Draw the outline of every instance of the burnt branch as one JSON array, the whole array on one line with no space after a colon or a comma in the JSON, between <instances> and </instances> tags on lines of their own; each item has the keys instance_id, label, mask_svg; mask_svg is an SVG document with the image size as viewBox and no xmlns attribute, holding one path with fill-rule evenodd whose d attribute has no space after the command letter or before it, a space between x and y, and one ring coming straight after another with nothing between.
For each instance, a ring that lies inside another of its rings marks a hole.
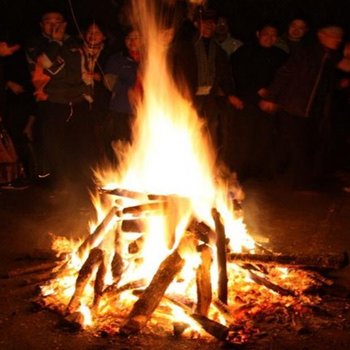
<instances>
[{"instance_id":1,"label":"burnt branch","mask_svg":"<svg viewBox=\"0 0 350 350\"><path fill-rule=\"evenodd\" d=\"M89 235L79 248L77 253L80 258L82 258L85 253L85 252L99 244L99 242L103 239L109 225L115 216L118 210L116 206L112 207L108 213L99 225L98 225L93 233Z\"/></svg>"},{"instance_id":2,"label":"burnt branch","mask_svg":"<svg viewBox=\"0 0 350 350\"><path fill-rule=\"evenodd\" d=\"M201 263L197 270L196 274L197 296L197 302L196 313L201 314L199 315L207 316L209 311L210 306L212 299L212 294L211 275L210 271L212 260L212 255L210 247L206 245L199 246L200 249Z\"/></svg>"},{"instance_id":3,"label":"burnt branch","mask_svg":"<svg viewBox=\"0 0 350 350\"><path fill-rule=\"evenodd\" d=\"M261 254L239 253L229 253L228 258L229 262L242 263L247 263L279 266L308 269L338 270L348 265L349 261L348 254L346 252L339 254L315 255L294 255L272 254Z\"/></svg>"},{"instance_id":4,"label":"burnt branch","mask_svg":"<svg viewBox=\"0 0 350 350\"><path fill-rule=\"evenodd\" d=\"M228 284L227 267L226 248L226 244L225 229L223 224L221 220L221 216L219 212L215 209L212 210L212 215L215 223L216 239L217 257L219 278L218 283L218 298L223 302L227 304L228 292Z\"/></svg>"},{"instance_id":5,"label":"burnt branch","mask_svg":"<svg viewBox=\"0 0 350 350\"><path fill-rule=\"evenodd\" d=\"M80 303L80 299L83 293L86 286L89 281L94 270L101 262L103 258L103 253L99 248L95 248L91 250L89 255L87 259L80 270L76 282L75 287L75 291L67 307L67 313L72 313L76 311Z\"/></svg>"},{"instance_id":6,"label":"burnt branch","mask_svg":"<svg viewBox=\"0 0 350 350\"><path fill-rule=\"evenodd\" d=\"M144 327L154 311L159 304L166 290L175 277L181 270L184 264L184 262L177 249L173 253L166 258L160 265L151 282L134 305L125 323L121 328L120 332L123 334L130 334L138 332Z\"/></svg>"}]
</instances>

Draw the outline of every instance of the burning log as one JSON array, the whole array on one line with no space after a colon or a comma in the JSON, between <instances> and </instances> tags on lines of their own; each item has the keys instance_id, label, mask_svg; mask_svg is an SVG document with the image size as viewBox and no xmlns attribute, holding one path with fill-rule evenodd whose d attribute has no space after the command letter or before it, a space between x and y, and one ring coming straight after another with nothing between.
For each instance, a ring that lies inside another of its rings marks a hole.
<instances>
[{"instance_id":1,"label":"burning log","mask_svg":"<svg viewBox=\"0 0 350 350\"><path fill-rule=\"evenodd\" d=\"M136 232L140 233L144 232L144 225L145 227L143 220L139 219L137 220L126 220L122 221L121 226L121 230L124 232Z\"/></svg>"},{"instance_id":2,"label":"burning log","mask_svg":"<svg viewBox=\"0 0 350 350\"><path fill-rule=\"evenodd\" d=\"M52 270L61 264L59 263L61 262L45 262L31 266L27 266L16 268L12 270L11 270L7 273L7 277L11 278L27 274L29 274L46 271L47 270Z\"/></svg>"},{"instance_id":3,"label":"burning log","mask_svg":"<svg viewBox=\"0 0 350 350\"><path fill-rule=\"evenodd\" d=\"M207 317L210 306L212 298L212 294L211 277L210 271L212 260L212 256L210 247L206 245L199 246L202 264L198 267L196 275L197 293L197 302L196 313L200 314Z\"/></svg>"},{"instance_id":4,"label":"burning log","mask_svg":"<svg viewBox=\"0 0 350 350\"><path fill-rule=\"evenodd\" d=\"M158 201L156 202L150 202L134 206L129 207L125 207L121 212L123 214L132 214L136 216L142 216L140 215L145 214L148 212L152 212L157 211L164 210L166 205L166 202L162 201Z\"/></svg>"},{"instance_id":5,"label":"burning log","mask_svg":"<svg viewBox=\"0 0 350 350\"><path fill-rule=\"evenodd\" d=\"M101 249L95 248L91 250L89 255L87 259L80 270L76 282L75 287L75 291L67 307L67 313L71 313L75 312L79 305L80 298L83 293L86 286L94 270L101 262L103 258L103 253Z\"/></svg>"},{"instance_id":6,"label":"burning log","mask_svg":"<svg viewBox=\"0 0 350 350\"><path fill-rule=\"evenodd\" d=\"M145 287L146 283L146 280L142 279L138 280L136 280L125 284L119 287L118 288L117 283L114 283L106 288L103 292L103 295L107 295L107 296L121 293L127 290L139 289Z\"/></svg>"},{"instance_id":7,"label":"burning log","mask_svg":"<svg viewBox=\"0 0 350 350\"><path fill-rule=\"evenodd\" d=\"M133 199L143 199L146 197L144 193L134 191L123 189L115 189L109 190L101 188L100 187L99 191L101 194L105 194L112 195L120 197L125 197Z\"/></svg>"},{"instance_id":8,"label":"burning log","mask_svg":"<svg viewBox=\"0 0 350 350\"><path fill-rule=\"evenodd\" d=\"M74 312L74 313L64 316L66 317L60 321L59 325L61 328L74 333L80 331L84 322L84 317L82 313L80 312Z\"/></svg>"},{"instance_id":9,"label":"burning log","mask_svg":"<svg viewBox=\"0 0 350 350\"><path fill-rule=\"evenodd\" d=\"M167 288L174 278L181 270L184 264L184 262L177 248L173 253L166 258L160 265L158 270L154 276L151 282L134 305L125 323L119 331L123 334L130 334L138 332L142 328L143 328L160 302Z\"/></svg>"},{"instance_id":10,"label":"burning log","mask_svg":"<svg viewBox=\"0 0 350 350\"><path fill-rule=\"evenodd\" d=\"M294 292L287 289L281 287L273 283L266 278L260 276L251 271L249 271L250 277L253 281L261 285L265 286L265 287L274 291L283 296L294 296Z\"/></svg>"},{"instance_id":11,"label":"burning log","mask_svg":"<svg viewBox=\"0 0 350 350\"><path fill-rule=\"evenodd\" d=\"M34 250L28 253L26 253L18 257L16 260L48 260L52 261L63 260L66 256L67 255L63 253L58 256L57 257L57 252L53 251L54 250L40 249L34 249Z\"/></svg>"},{"instance_id":12,"label":"burning log","mask_svg":"<svg viewBox=\"0 0 350 350\"><path fill-rule=\"evenodd\" d=\"M308 269L315 269L338 270L348 265L349 261L348 254L345 252L340 254L316 255L312 256L298 255L289 255L275 254L273 255L265 254L233 253L229 254L228 259L230 262L241 263L246 263L270 265L278 265L288 267Z\"/></svg>"},{"instance_id":13,"label":"burning log","mask_svg":"<svg viewBox=\"0 0 350 350\"><path fill-rule=\"evenodd\" d=\"M182 322L174 322L173 327L173 333L174 337L179 337L189 326L189 324Z\"/></svg>"},{"instance_id":14,"label":"burning log","mask_svg":"<svg viewBox=\"0 0 350 350\"><path fill-rule=\"evenodd\" d=\"M203 222L199 222L193 218L186 230L196 235L197 239L205 243L214 242L215 240L215 233L208 225Z\"/></svg>"},{"instance_id":15,"label":"burning log","mask_svg":"<svg viewBox=\"0 0 350 350\"><path fill-rule=\"evenodd\" d=\"M111 267L113 278L115 283L119 282L123 272L124 265L123 260L119 252L120 252L120 227L119 225L115 232L115 248L114 255L112 260Z\"/></svg>"},{"instance_id":16,"label":"burning log","mask_svg":"<svg viewBox=\"0 0 350 350\"><path fill-rule=\"evenodd\" d=\"M226 243L225 230L223 225L221 221L221 215L216 209L212 209L212 214L215 224L217 253L218 267L219 280L218 281L218 298L223 302L227 304L228 293L228 289L227 285L228 283L227 270L226 247Z\"/></svg>"},{"instance_id":17,"label":"burning log","mask_svg":"<svg viewBox=\"0 0 350 350\"><path fill-rule=\"evenodd\" d=\"M224 340L227 338L229 330L228 327L225 326L202 315L200 315L196 313L192 313L191 308L177 300L174 299L166 296L163 298L169 301L175 305L183 309L186 314L193 319L208 333L216 338L220 340Z\"/></svg>"},{"instance_id":18,"label":"burning log","mask_svg":"<svg viewBox=\"0 0 350 350\"><path fill-rule=\"evenodd\" d=\"M227 323L232 324L234 320L229 308L227 304L223 303L221 300L217 299L216 298L213 302L213 305L219 310L221 314L225 319Z\"/></svg>"},{"instance_id":19,"label":"burning log","mask_svg":"<svg viewBox=\"0 0 350 350\"><path fill-rule=\"evenodd\" d=\"M104 256L102 254L101 262L98 268L96 275L94 286L94 293L93 308L98 309L99 304L103 294L104 286L104 280L107 272L107 268Z\"/></svg>"},{"instance_id":20,"label":"burning log","mask_svg":"<svg viewBox=\"0 0 350 350\"><path fill-rule=\"evenodd\" d=\"M99 244L99 243L103 238L110 223L112 221L116 214L118 210L118 208L114 206L110 210L103 220L96 228L94 232L88 236L86 240L83 242L79 248L77 253L80 258L82 258L86 251L94 247Z\"/></svg>"},{"instance_id":21,"label":"burning log","mask_svg":"<svg viewBox=\"0 0 350 350\"><path fill-rule=\"evenodd\" d=\"M192 314L191 317L197 322L198 322L205 331L216 338L223 341L227 338L229 330L228 327L227 327L223 325L204 316L196 314Z\"/></svg>"},{"instance_id":22,"label":"burning log","mask_svg":"<svg viewBox=\"0 0 350 350\"><path fill-rule=\"evenodd\" d=\"M48 281L57 277L57 273L56 273L51 270L47 271L46 271L23 279L23 285L27 285L36 284Z\"/></svg>"}]
</instances>

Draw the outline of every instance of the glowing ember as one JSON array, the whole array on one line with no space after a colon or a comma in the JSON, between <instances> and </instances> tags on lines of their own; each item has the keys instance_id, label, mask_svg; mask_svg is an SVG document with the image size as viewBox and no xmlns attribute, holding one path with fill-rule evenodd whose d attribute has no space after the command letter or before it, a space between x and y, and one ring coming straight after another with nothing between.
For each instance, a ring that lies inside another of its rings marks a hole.
<instances>
[{"instance_id":1,"label":"glowing ember","mask_svg":"<svg viewBox=\"0 0 350 350\"><path fill-rule=\"evenodd\" d=\"M142 68L143 96L136 106L136 119L133 126L133 141L131 145L115 144L120 163L117 170L100 169L96 174L104 189L95 199L98 221L91 225L91 235L83 242L55 241L55 250L68 253L64 263L56 269L56 277L42 288L43 303L64 313L82 315L84 326L113 333L146 330L165 333L174 332L175 324L183 324L184 335L206 337L210 334L218 338L241 342L245 341L244 334L229 335L230 325L243 323L249 313L257 312L269 305L288 302L291 307L303 299L306 304L308 299L300 294L312 284L306 273L294 272L295 277L283 269L274 269L271 275L280 288L279 292L256 284L257 279L267 277L262 271L255 271L226 260L226 252L253 251L255 244L247 232L241 215L233 209L233 196L241 196L241 190L230 177L220 178L214 152L204 132L203 120L198 117L191 105L177 89L168 72L166 56L167 48L161 21L152 5L155 1L133 1L134 17L145 44L144 62ZM136 223L135 230L126 230L124 225ZM281 296L281 290L294 290ZM223 269L227 269L228 282L225 277Z\"/></svg>"}]
</instances>

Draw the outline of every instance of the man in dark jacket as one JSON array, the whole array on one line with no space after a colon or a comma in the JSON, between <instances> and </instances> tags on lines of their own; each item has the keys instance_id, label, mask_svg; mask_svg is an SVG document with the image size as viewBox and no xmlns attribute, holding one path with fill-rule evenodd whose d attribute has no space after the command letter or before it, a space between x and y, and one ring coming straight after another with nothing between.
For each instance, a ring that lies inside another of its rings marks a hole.
<instances>
[{"instance_id":1,"label":"man in dark jacket","mask_svg":"<svg viewBox=\"0 0 350 350\"><path fill-rule=\"evenodd\" d=\"M282 112L281 117L282 148L286 151L285 157L289 157L286 166L286 173L291 186L298 188L310 187L324 174L324 170L330 131L330 101L334 85L333 78L337 60L337 50L342 42L343 30L337 26L324 26L317 31L317 42L301 49L287 61L285 65L280 68L274 80L268 89L265 99L260 102L260 106L264 111L273 112L279 108Z\"/></svg>"},{"instance_id":2,"label":"man in dark jacket","mask_svg":"<svg viewBox=\"0 0 350 350\"><path fill-rule=\"evenodd\" d=\"M235 127L232 132L233 134L233 146L232 159L233 165L241 180L251 177L259 178L271 178L274 174L274 119L259 109L258 103L265 90L272 80L277 69L283 64L287 57L286 53L275 46L278 36L278 27L272 22L266 22L259 27L256 33L256 41L242 45L231 57L232 70L236 85L238 97L244 102L244 109L235 115Z\"/></svg>"},{"instance_id":3,"label":"man in dark jacket","mask_svg":"<svg viewBox=\"0 0 350 350\"><path fill-rule=\"evenodd\" d=\"M68 177L74 177L74 160L69 158L70 151L67 146L67 136L70 132L70 122L72 118L78 118L88 110L88 104L87 85L82 81L81 56L78 43L65 32L67 24L62 14L55 10L44 13L40 25L42 33L28 42L27 47L27 55L32 76L32 80L35 90L34 94L38 103L38 123L41 130L42 143L41 147L43 164L42 165L43 177L51 172L58 185L64 185Z\"/></svg>"}]
</instances>

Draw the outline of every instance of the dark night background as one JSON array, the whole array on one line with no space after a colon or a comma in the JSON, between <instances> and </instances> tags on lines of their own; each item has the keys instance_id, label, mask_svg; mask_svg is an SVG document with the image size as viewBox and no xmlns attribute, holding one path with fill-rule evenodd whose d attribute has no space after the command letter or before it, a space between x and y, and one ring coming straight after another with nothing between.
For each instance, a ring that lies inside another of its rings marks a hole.
<instances>
[{"instance_id":1,"label":"dark night background","mask_svg":"<svg viewBox=\"0 0 350 350\"><path fill-rule=\"evenodd\" d=\"M286 25L289 17L296 13L304 13L308 15L314 26L325 23L334 23L342 25L349 35L350 23L350 0L213 0L208 3L217 9L228 17L232 28L232 34L243 41L249 39L254 32L257 25L265 19L278 20L282 27ZM0 0L0 28L7 36L7 40L15 41L27 37L37 30L41 12L48 6L57 6L66 12L70 26L70 32L74 34L75 26L72 17L71 4L79 26L86 18L94 18L104 22L108 25L112 34L118 32L118 12L124 1L120 0L70 0L24 0Z\"/></svg>"}]
</instances>

